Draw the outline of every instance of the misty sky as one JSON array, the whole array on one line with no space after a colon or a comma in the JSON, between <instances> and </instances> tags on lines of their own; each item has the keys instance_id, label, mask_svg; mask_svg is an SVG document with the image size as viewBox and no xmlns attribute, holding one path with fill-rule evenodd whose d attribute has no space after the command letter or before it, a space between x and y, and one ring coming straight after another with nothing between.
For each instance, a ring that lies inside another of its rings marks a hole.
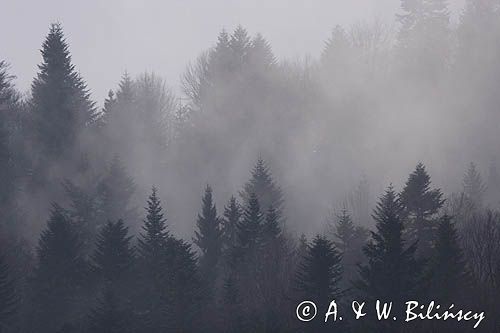
<instances>
[{"instance_id":1,"label":"misty sky","mask_svg":"<svg viewBox=\"0 0 500 333\"><path fill-rule=\"evenodd\" d=\"M255 0L177 0L155 1L119 0L102 1L98 0L76 1L50 0L44 1L0 0L2 11L0 26L2 32L2 48L0 54L11 66L11 72L17 76L16 85L23 91L27 90L40 62L39 48L48 30L49 23L57 21L62 23L69 42L74 62L91 89L95 100L101 104L109 89L116 87L121 75L125 70L134 75L146 70L154 71L166 79L169 85L176 87L187 63L215 42L217 35L222 28L231 30L240 23L252 34L260 32L270 41L277 57L297 58L305 55L318 56L332 28L338 24L345 26L364 20L371 20L375 17L390 23L399 8L399 0L275 0L271 1ZM457 14L464 0L450 0L452 7Z\"/></svg>"}]
</instances>

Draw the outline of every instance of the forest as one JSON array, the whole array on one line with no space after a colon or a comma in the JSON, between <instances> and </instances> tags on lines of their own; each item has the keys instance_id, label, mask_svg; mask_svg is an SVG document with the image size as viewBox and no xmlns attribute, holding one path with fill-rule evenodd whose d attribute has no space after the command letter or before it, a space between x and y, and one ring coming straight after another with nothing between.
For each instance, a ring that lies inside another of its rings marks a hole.
<instances>
[{"instance_id":1,"label":"forest","mask_svg":"<svg viewBox=\"0 0 500 333\"><path fill-rule=\"evenodd\" d=\"M455 23L446 0L403 0L393 26L376 20L345 27L335 25L318 58L278 59L263 34L249 32L242 26L221 30L213 46L192 57L175 90L156 72L123 73L104 101L96 101L71 56L71 48L62 23L51 23L40 48L41 58L29 92L18 91L9 63L0 57L0 333L270 332L500 332L500 128L500 0L468 0ZM308 323L296 318L296 306L304 300L311 300L325 313L332 299L348 310L352 300L391 300L399 319L408 299L485 312L485 320L475 329L470 321L378 321L372 315L360 321L346 314L343 321L324 323L320 316Z\"/></svg>"}]
</instances>

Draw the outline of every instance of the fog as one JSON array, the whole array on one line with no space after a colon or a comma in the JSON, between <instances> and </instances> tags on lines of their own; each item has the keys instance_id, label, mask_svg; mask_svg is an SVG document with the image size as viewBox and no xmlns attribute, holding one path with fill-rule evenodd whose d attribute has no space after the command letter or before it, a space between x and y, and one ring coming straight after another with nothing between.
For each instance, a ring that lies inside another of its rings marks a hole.
<instances>
[{"instance_id":1,"label":"fog","mask_svg":"<svg viewBox=\"0 0 500 333\"><path fill-rule=\"evenodd\" d=\"M410 299L428 299L486 310L485 331L494 331L500 323L489 315L499 310L500 279L500 0L234 1L93 1L0 2L0 242L0 332L321 332L332 328L315 324L306 328L294 315L299 300L312 299L325 308L333 298L349 304L349 297L371 300L386 299L401 305ZM432 323L410 325L408 331L468 331L451 323ZM368 324L346 316L346 332L362 332L378 323L367 316ZM390 332L406 332L395 318L382 323Z\"/></svg>"}]
</instances>

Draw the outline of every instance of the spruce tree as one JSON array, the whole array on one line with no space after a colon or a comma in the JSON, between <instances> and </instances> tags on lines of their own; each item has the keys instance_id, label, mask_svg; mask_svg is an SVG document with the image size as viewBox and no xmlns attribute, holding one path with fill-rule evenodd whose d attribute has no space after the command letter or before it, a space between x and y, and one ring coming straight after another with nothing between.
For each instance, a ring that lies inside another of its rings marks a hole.
<instances>
[{"instance_id":1,"label":"spruce tree","mask_svg":"<svg viewBox=\"0 0 500 333\"><path fill-rule=\"evenodd\" d=\"M384 302L393 302L393 312L395 309L395 317L399 318L405 302L415 296L419 286L421 274L421 264L415 260L416 242L408 246L403 238L404 224L403 226L404 208L391 185L380 199L373 213L373 217L376 223L376 231L372 233L372 240L363 248L368 260L368 264L360 266L360 280L356 282L356 285L367 301L373 302L377 300ZM391 331L399 329L400 322L388 322L384 329Z\"/></svg>"},{"instance_id":2,"label":"spruce tree","mask_svg":"<svg viewBox=\"0 0 500 333\"><path fill-rule=\"evenodd\" d=\"M482 179L481 174L477 170L475 163L470 163L469 167L466 172L463 179L463 190L466 198L474 209L478 209L482 208L483 204L483 200L484 194L487 188Z\"/></svg>"},{"instance_id":3,"label":"spruce tree","mask_svg":"<svg viewBox=\"0 0 500 333\"><path fill-rule=\"evenodd\" d=\"M132 236L128 236L128 229L121 220L114 222L109 221L104 226L97 238L96 249L92 257L94 269L103 280L112 284L125 280L132 270L134 259L134 250L131 245Z\"/></svg>"},{"instance_id":4,"label":"spruce tree","mask_svg":"<svg viewBox=\"0 0 500 333\"><path fill-rule=\"evenodd\" d=\"M122 333L133 332L134 324L132 318L132 314L129 310L122 307L118 299L113 291L109 289L106 289L101 297L98 299L97 304L90 312L87 319L88 325L88 333Z\"/></svg>"},{"instance_id":5,"label":"spruce tree","mask_svg":"<svg viewBox=\"0 0 500 333\"><path fill-rule=\"evenodd\" d=\"M419 163L416 167L415 171L411 173L400 195L400 200L409 219L409 223L407 231L408 237L411 242L418 241L418 251L420 255L428 256L434 239L435 227L433 218L438 212L445 202L442 192L438 189L431 189L431 180L423 164Z\"/></svg>"},{"instance_id":6,"label":"spruce tree","mask_svg":"<svg viewBox=\"0 0 500 333\"><path fill-rule=\"evenodd\" d=\"M436 245L430 263L431 282L429 294L434 298L446 304L455 302L459 300L464 293L465 295L469 280L469 276L466 272L466 266L463 253L460 247L457 231L451 217L445 214L440 220L437 234Z\"/></svg>"},{"instance_id":7,"label":"spruce tree","mask_svg":"<svg viewBox=\"0 0 500 333\"><path fill-rule=\"evenodd\" d=\"M244 252L249 255L257 250L260 244L263 218L258 197L255 193L251 193L247 204L244 209L241 222L238 225L238 235L239 245Z\"/></svg>"},{"instance_id":8,"label":"spruce tree","mask_svg":"<svg viewBox=\"0 0 500 333\"><path fill-rule=\"evenodd\" d=\"M249 203L251 195L255 194L260 204L262 211L266 212L272 205L276 211L281 213L283 210L283 206L284 200L282 190L275 182L269 168L263 159L259 158L252 171L249 181L244 185L243 189L240 193L244 206Z\"/></svg>"},{"instance_id":9,"label":"spruce tree","mask_svg":"<svg viewBox=\"0 0 500 333\"><path fill-rule=\"evenodd\" d=\"M207 186L202 201L202 213L198 215L198 218L196 223L197 229L195 233L194 243L201 249L200 265L202 274L210 280L214 281L217 267L221 253L222 247L222 233L220 225L220 219L217 215L216 207L212 195L212 189L208 184Z\"/></svg>"},{"instance_id":10,"label":"spruce tree","mask_svg":"<svg viewBox=\"0 0 500 333\"><path fill-rule=\"evenodd\" d=\"M33 82L31 92L32 98L30 102L32 110L37 143L39 144L42 153L48 159L57 159L68 155L74 147L82 130L96 120L97 114L94 104L90 99L90 95L85 83L76 70L72 63L68 45L65 38L61 25L56 23L51 25L49 32L42 46L41 52L43 60L39 67L39 72Z\"/></svg>"},{"instance_id":11,"label":"spruce tree","mask_svg":"<svg viewBox=\"0 0 500 333\"><path fill-rule=\"evenodd\" d=\"M340 283L342 276L341 256L335 247L333 243L326 238L318 235L312 241L308 247L306 255L298 270L296 278L296 287L302 299L312 300L317 306L319 313L325 313L332 299L339 300L342 295L342 291L340 288ZM321 327L325 327L325 325L318 325L317 330ZM322 320L317 320L322 324Z\"/></svg>"},{"instance_id":12,"label":"spruce tree","mask_svg":"<svg viewBox=\"0 0 500 333\"><path fill-rule=\"evenodd\" d=\"M127 170L118 156L114 156L105 174L102 178L97 187L98 207L98 218L101 225L105 223L109 220L114 221L122 218L126 223L130 223L136 220L137 216L136 210L131 204L132 197L135 192L136 186L132 178L128 175Z\"/></svg>"},{"instance_id":13,"label":"spruce tree","mask_svg":"<svg viewBox=\"0 0 500 333\"><path fill-rule=\"evenodd\" d=\"M146 209L147 213L138 242L138 251L140 275L141 280L139 292L137 296L139 310L145 316L141 319L145 324L147 329L153 332L162 332L166 324L166 317L164 312L165 304L172 297L170 294L174 277L172 275L174 270L173 263L175 256L175 243L168 230L161 203L157 195L157 190L153 187L151 195L149 196Z\"/></svg>"},{"instance_id":14,"label":"spruce tree","mask_svg":"<svg viewBox=\"0 0 500 333\"><path fill-rule=\"evenodd\" d=\"M224 249L227 250L232 248L237 245L238 237L238 227L242 214L240 206L234 196L232 196L229 201L227 205L224 207L224 211L222 224L223 240Z\"/></svg>"},{"instance_id":15,"label":"spruce tree","mask_svg":"<svg viewBox=\"0 0 500 333\"><path fill-rule=\"evenodd\" d=\"M12 280L9 268L7 264L2 256L0 256L0 332L7 332L11 324L13 317L17 311L18 305L18 300L13 280Z\"/></svg>"},{"instance_id":16,"label":"spruce tree","mask_svg":"<svg viewBox=\"0 0 500 333\"><path fill-rule=\"evenodd\" d=\"M36 250L38 261L34 274L33 286L34 292L34 319L31 324L36 326L38 332L53 332L60 328L66 323L74 322L80 308L84 306L82 297L77 302L77 297L82 295L85 287L88 268L81 255L81 243L75 230L69 218L62 208L54 203L46 229L42 233Z\"/></svg>"}]
</instances>

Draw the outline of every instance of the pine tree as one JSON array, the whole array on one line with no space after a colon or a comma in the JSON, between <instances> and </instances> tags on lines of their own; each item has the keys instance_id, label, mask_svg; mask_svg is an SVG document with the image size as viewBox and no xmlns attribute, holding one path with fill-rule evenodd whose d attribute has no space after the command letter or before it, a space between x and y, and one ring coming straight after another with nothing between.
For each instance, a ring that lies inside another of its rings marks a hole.
<instances>
[{"instance_id":1,"label":"pine tree","mask_svg":"<svg viewBox=\"0 0 500 333\"><path fill-rule=\"evenodd\" d=\"M244 205L248 204L252 194L255 194L261 206L262 211L266 212L272 205L276 211L281 213L283 210L283 204L284 200L281 188L275 183L269 168L263 159L259 158L251 173L251 179L245 184L243 189L240 193Z\"/></svg>"},{"instance_id":2,"label":"pine tree","mask_svg":"<svg viewBox=\"0 0 500 333\"><path fill-rule=\"evenodd\" d=\"M450 216L444 215L440 220L437 235L436 245L434 250L433 256L430 262L431 284L431 289L429 293L435 299L445 304L457 302L460 295L464 294L469 281L469 277L465 269L465 263L464 256L460 247L458 235L454 224Z\"/></svg>"},{"instance_id":3,"label":"pine tree","mask_svg":"<svg viewBox=\"0 0 500 333\"><path fill-rule=\"evenodd\" d=\"M18 305L18 301L14 284L10 274L9 268L3 257L0 256L0 332L7 332L13 318L13 317L17 311Z\"/></svg>"},{"instance_id":4,"label":"pine tree","mask_svg":"<svg viewBox=\"0 0 500 333\"><path fill-rule=\"evenodd\" d=\"M485 192L487 188L483 181L480 173L478 172L474 163L470 163L469 167L464 176L463 181L463 189L465 196L472 206L476 209L480 209L483 204L483 197Z\"/></svg>"},{"instance_id":5,"label":"pine tree","mask_svg":"<svg viewBox=\"0 0 500 333\"><path fill-rule=\"evenodd\" d=\"M37 250L38 263L34 275L34 319L31 324L36 326L38 332L53 332L62 327L65 323L74 322L79 308L84 306L83 297L77 301L77 296L81 297L86 283L87 271L86 264L81 256L81 243L75 230L66 214L62 208L54 203L46 229L41 234Z\"/></svg>"},{"instance_id":6,"label":"pine tree","mask_svg":"<svg viewBox=\"0 0 500 333\"><path fill-rule=\"evenodd\" d=\"M121 220L114 222L109 221L104 226L97 238L97 242L96 249L92 257L93 261L93 266L97 273L107 282L113 284L125 279L131 273L134 259L134 250L131 245L132 236L128 236L128 229Z\"/></svg>"},{"instance_id":7,"label":"pine tree","mask_svg":"<svg viewBox=\"0 0 500 333\"><path fill-rule=\"evenodd\" d=\"M60 24L52 24L41 50L43 60L39 67L39 71L32 85L32 98L30 102L33 114L37 140L42 153L47 158L56 159L68 155L76 143L79 135L85 127L93 123L97 117L97 113L94 104L90 99L90 95L85 83L76 70L72 63L68 45L66 41Z\"/></svg>"},{"instance_id":8,"label":"pine tree","mask_svg":"<svg viewBox=\"0 0 500 333\"><path fill-rule=\"evenodd\" d=\"M401 202L409 219L410 224L407 231L410 241L414 242L418 240L418 251L420 255L428 256L434 239L435 227L433 223L433 218L442 207L445 201L442 192L438 189L431 189L431 180L423 164L419 163L416 167L415 171L411 173L400 195Z\"/></svg>"},{"instance_id":9,"label":"pine tree","mask_svg":"<svg viewBox=\"0 0 500 333\"><path fill-rule=\"evenodd\" d=\"M133 180L128 174L123 164L117 155L112 160L105 174L97 186L99 222L103 224L110 220L112 221L122 219L127 223L137 220L137 214L134 207L131 207L131 200L136 188Z\"/></svg>"},{"instance_id":10,"label":"pine tree","mask_svg":"<svg viewBox=\"0 0 500 333\"><path fill-rule=\"evenodd\" d=\"M239 69L245 65L247 61L248 53L251 47L251 39L248 34L247 30L240 25L239 25L230 37L229 46L232 52L233 58L232 56L233 64L234 68Z\"/></svg>"},{"instance_id":11,"label":"pine tree","mask_svg":"<svg viewBox=\"0 0 500 333\"><path fill-rule=\"evenodd\" d=\"M403 238L403 226L404 208L391 185L381 198L374 211L373 217L376 222L376 231L372 233L372 240L363 248L368 260L368 264L360 266L360 280L355 283L367 301L393 302L393 310L395 310L395 317L399 318L400 310L406 301L417 295L416 291L420 282L420 276L421 264L415 260L416 243L407 246ZM395 323L387 323L386 331L397 330L400 324Z\"/></svg>"},{"instance_id":12,"label":"pine tree","mask_svg":"<svg viewBox=\"0 0 500 333\"><path fill-rule=\"evenodd\" d=\"M331 241L322 236L317 235L308 247L306 255L298 270L296 278L296 286L302 298L312 300L317 305L319 312L325 312L332 299L339 300L343 293L340 288L340 283L342 276L341 256Z\"/></svg>"},{"instance_id":13,"label":"pine tree","mask_svg":"<svg viewBox=\"0 0 500 333\"><path fill-rule=\"evenodd\" d=\"M262 226L261 238L264 245L271 244L277 241L280 237L282 233L280 222L281 218L279 212L271 205L268 210L266 214L264 222Z\"/></svg>"},{"instance_id":14,"label":"pine tree","mask_svg":"<svg viewBox=\"0 0 500 333\"><path fill-rule=\"evenodd\" d=\"M272 51L272 49L269 43L261 34L257 34L251 41L251 47L248 56L250 66L257 72L255 73L264 74L268 71L271 70L276 63L276 59Z\"/></svg>"}]
</instances>

